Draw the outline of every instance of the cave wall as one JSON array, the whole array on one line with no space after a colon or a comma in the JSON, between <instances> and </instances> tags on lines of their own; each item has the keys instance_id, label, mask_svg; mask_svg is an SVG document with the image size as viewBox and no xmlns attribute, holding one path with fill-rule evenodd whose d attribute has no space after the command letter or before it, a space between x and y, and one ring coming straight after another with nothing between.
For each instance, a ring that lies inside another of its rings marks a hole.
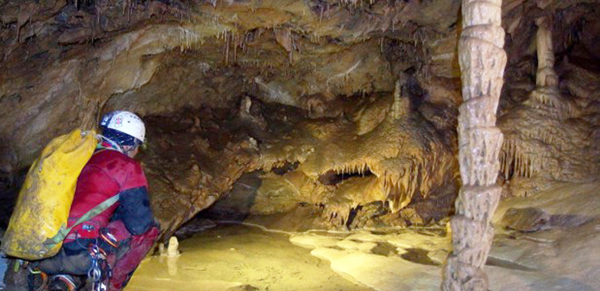
<instances>
[{"instance_id":1,"label":"cave wall","mask_svg":"<svg viewBox=\"0 0 600 291\"><path fill-rule=\"evenodd\" d=\"M128 94L128 106L144 111L145 106L155 114L167 109L147 101L156 97L138 100L128 92L135 91L150 81L159 68L166 67L177 51L193 55L203 63L187 71L204 72L209 69L236 64L251 67L267 76L258 76L252 72L245 77L278 102L303 103L289 98L297 98L300 92L308 95L321 93L349 95L360 91L391 90L394 78L384 72L387 64L377 64L372 54L361 53L361 46L367 40L381 41L384 32L400 29L405 21L417 26L432 25L442 30L448 21L435 21L422 15L441 16L445 11L459 9L455 1L436 1L432 3L399 3L391 6L382 4L365 6L358 4L284 1L269 1L258 4L246 2L212 2L192 1L187 3L152 1L89 1L85 3L61 1L3 1L1 5L2 35L2 94L2 136L11 136L11 147L20 166L28 164L43 145L53 136L79 124L86 115L98 113L113 95ZM288 84L279 78L302 75L297 84ZM197 93L175 99L192 99L172 105L195 103ZM51 112L79 112L66 116ZM401 10L405 11L401 19L396 13ZM116 100L112 104L124 105Z\"/></svg>"}]
</instances>

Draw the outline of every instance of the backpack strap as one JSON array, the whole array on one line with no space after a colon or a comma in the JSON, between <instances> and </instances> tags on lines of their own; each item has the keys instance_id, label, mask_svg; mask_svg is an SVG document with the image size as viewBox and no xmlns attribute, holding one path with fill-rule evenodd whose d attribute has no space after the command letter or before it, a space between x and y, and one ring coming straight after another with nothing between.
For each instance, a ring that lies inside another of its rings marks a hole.
<instances>
[{"instance_id":1,"label":"backpack strap","mask_svg":"<svg viewBox=\"0 0 600 291\"><path fill-rule=\"evenodd\" d=\"M57 234L51 238L48 238L43 244L51 248L63 241L71 230L82 223L87 221L109 208L113 205L119 200L120 194L118 194L110 198L97 205L82 216L70 227L66 228L65 225L61 226Z\"/></svg>"}]
</instances>

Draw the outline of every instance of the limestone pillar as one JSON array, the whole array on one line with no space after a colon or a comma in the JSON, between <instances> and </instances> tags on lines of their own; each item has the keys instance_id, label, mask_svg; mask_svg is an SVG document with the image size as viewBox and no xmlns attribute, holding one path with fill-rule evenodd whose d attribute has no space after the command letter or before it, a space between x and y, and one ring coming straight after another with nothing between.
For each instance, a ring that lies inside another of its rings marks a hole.
<instances>
[{"instance_id":1,"label":"limestone pillar","mask_svg":"<svg viewBox=\"0 0 600 291\"><path fill-rule=\"evenodd\" d=\"M535 90L531 92L530 98L524 104L537 108L543 107L553 117L563 120L574 116L578 114L576 105L568 100L562 98L559 89L559 77L554 69L555 59L552 42L551 19L548 17L541 17L535 20L538 27L536 35L535 42L537 51L538 65L536 76L536 86Z\"/></svg>"},{"instance_id":2,"label":"limestone pillar","mask_svg":"<svg viewBox=\"0 0 600 291\"><path fill-rule=\"evenodd\" d=\"M552 35L550 27L550 20L546 17L542 17L535 20L538 27L538 30L536 34L536 42L538 62L538 69L536 75L536 87L558 87L558 77L554 69L555 60L552 43Z\"/></svg>"},{"instance_id":3,"label":"limestone pillar","mask_svg":"<svg viewBox=\"0 0 600 291\"><path fill-rule=\"evenodd\" d=\"M503 49L504 41L504 31L501 25L501 8L502 0L462 0L463 29L459 43L459 60L461 71L463 103L460 107L458 132L459 138L459 157L461 177L463 184L456 202L456 215L451 219L452 239L452 251L444 267L442 290L488 290L488 278L483 270L494 234L491 219L500 198L501 188L495 184L500 165L498 157L504 136L496 126L496 112L503 82L503 75L506 62L506 54Z\"/></svg>"}]
</instances>

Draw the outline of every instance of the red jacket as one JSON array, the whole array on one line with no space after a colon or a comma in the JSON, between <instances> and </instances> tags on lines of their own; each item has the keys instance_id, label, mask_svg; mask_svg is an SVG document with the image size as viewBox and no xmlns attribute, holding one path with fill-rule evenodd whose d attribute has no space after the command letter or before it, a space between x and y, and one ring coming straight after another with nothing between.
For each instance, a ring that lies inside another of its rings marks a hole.
<instances>
[{"instance_id":1,"label":"red jacket","mask_svg":"<svg viewBox=\"0 0 600 291\"><path fill-rule=\"evenodd\" d=\"M72 241L76 238L99 238L99 230L103 228L112 220L121 219L131 234L138 235L147 231L153 223L153 216L150 208L147 190L147 181L141 166L138 162L124 154L114 150L100 150L94 154L83 169L78 179L75 193L69 216L68 226L73 225L80 217L99 204L120 193L119 201L103 212L89 220L73 228L65 240L65 243Z\"/></svg>"}]
</instances>

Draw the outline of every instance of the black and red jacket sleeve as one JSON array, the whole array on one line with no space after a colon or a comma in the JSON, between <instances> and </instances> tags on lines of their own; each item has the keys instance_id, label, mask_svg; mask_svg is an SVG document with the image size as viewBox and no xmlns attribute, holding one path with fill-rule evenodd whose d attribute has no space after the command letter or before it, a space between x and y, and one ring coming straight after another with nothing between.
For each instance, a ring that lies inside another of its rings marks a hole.
<instances>
[{"instance_id":1,"label":"black and red jacket sleeve","mask_svg":"<svg viewBox=\"0 0 600 291\"><path fill-rule=\"evenodd\" d=\"M138 162L132 160L127 165L127 170L128 174L125 179L121 182L121 189L119 201L119 205L114 214L111 220L122 220L129 232L133 235L139 235L148 231L154 224L154 217L151 209L147 187L147 181L141 166Z\"/></svg>"}]
</instances>

